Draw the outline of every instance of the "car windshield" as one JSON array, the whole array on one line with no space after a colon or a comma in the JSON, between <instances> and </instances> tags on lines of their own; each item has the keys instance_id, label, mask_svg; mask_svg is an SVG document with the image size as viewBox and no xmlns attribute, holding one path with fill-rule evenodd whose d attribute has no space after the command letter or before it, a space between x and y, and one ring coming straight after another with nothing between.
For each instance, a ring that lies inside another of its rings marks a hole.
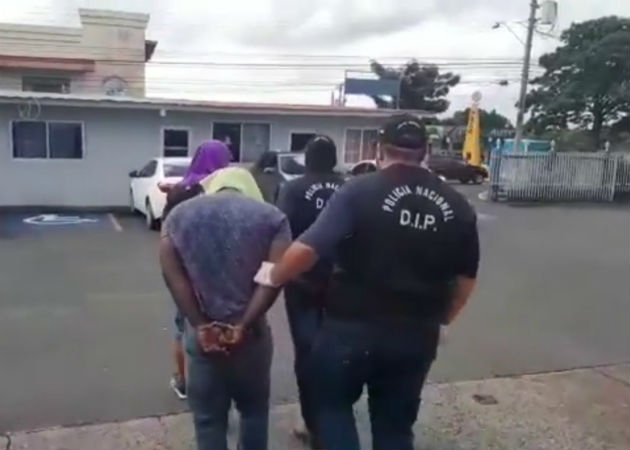
<instances>
[{"instance_id":1,"label":"car windshield","mask_svg":"<svg viewBox=\"0 0 630 450\"><path fill-rule=\"evenodd\" d=\"M164 164L164 177L183 177L185 174L189 164L185 162L169 162Z\"/></svg>"},{"instance_id":2,"label":"car windshield","mask_svg":"<svg viewBox=\"0 0 630 450\"><path fill-rule=\"evenodd\" d=\"M290 175L303 175L306 171L304 163L304 154L292 154L290 155L279 155L279 167L281 172Z\"/></svg>"}]
</instances>

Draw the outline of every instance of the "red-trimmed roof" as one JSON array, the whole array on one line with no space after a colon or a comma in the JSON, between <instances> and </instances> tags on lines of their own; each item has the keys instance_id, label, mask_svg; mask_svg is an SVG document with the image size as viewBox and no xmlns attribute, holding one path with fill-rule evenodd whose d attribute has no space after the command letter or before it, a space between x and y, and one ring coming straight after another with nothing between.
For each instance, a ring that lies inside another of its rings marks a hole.
<instances>
[{"instance_id":1,"label":"red-trimmed roof","mask_svg":"<svg viewBox=\"0 0 630 450\"><path fill-rule=\"evenodd\" d=\"M95 61L90 59L70 58L44 57L15 56L13 55L0 55L0 67L14 69L31 69L50 70L72 72L89 72L94 71Z\"/></svg>"}]
</instances>

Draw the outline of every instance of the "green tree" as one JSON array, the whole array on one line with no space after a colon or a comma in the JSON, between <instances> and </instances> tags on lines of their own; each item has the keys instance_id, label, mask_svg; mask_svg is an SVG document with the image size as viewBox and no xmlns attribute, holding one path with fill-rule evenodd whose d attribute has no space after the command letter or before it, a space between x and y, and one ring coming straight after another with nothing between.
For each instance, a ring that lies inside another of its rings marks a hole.
<instances>
[{"instance_id":1,"label":"green tree","mask_svg":"<svg viewBox=\"0 0 630 450\"><path fill-rule=\"evenodd\" d=\"M546 130L566 129L572 125L585 130L590 129L595 143L600 141L603 127L614 124L630 113L630 19L611 16L574 24L560 35L562 43L554 52L541 56L539 63L545 70L544 74L532 80L532 84L536 87L528 94L527 105L531 112L531 118L527 125L529 129L539 134Z\"/></svg>"},{"instance_id":2,"label":"green tree","mask_svg":"<svg viewBox=\"0 0 630 450\"><path fill-rule=\"evenodd\" d=\"M379 96L372 97L378 108L394 108L422 110L430 112L439 113L446 111L449 106L449 101L445 98L448 94L450 89L460 81L460 76L449 72L440 74L437 66L430 64L422 64L415 60L410 61L401 67L387 67L374 60L371 63L371 70L381 79L387 79L400 80L400 102L395 98L390 98Z\"/></svg>"},{"instance_id":3,"label":"green tree","mask_svg":"<svg viewBox=\"0 0 630 450\"><path fill-rule=\"evenodd\" d=\"M497 110L487 111L480 108L479 113L480 123L482 134L486 135L493 130L513 129L513 126L509 119L496 111ZM463 110L455 111L452 116L442 120L442 124L446 125L463 126L467 125L470 108L467 108Z\"/></svg>"}]
</instances>

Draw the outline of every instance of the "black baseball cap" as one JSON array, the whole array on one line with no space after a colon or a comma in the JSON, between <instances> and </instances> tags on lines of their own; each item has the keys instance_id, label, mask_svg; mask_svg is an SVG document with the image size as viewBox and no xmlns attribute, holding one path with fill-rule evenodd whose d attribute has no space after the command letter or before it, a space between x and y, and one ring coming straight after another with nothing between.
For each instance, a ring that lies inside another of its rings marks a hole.
<instances>
[{"instance_id":1,"label":"black baseball cap","mask_svg":"<svg viewBox=\"0 0 630 450\"><path fill-rule=\"evenodd\" d=\"M329 137L325 135L316 135L308 141L305 150L305 165L309 170L318 171L328 171L333 169L337 165L336 150L336 146L333 140Z\"/></svg>"},{"instance_id":2,"label":"black baseball cap","mask_svg":"<svg viewBox=\"0 0 630 450\"><path fill-rule=\"evenodd\" d=\"M405 149L411 150L424 151L426 147L427 137L425 125L416 116L409 114L396 114L389 118L388 120L380 130L379 134L381 143L388 144Z\"/></svg>"}]
</instances>

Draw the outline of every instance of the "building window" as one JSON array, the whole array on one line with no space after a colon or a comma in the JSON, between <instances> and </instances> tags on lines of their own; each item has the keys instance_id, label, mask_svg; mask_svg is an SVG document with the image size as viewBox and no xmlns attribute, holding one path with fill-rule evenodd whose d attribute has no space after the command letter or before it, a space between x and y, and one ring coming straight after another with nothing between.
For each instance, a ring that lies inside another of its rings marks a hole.
<instances>
[{"instance_id":1,"label":"building window","mask_svg":"<svg viewBox=\"0 0 630 450\"><path fill-rule=\"evenodd\" d=\"M34 92L57 93L70 93L70 79L61 77L28 76L24 76L22 79L22 91Z\"/></svg>"},{"instance_id":2,"label":"building window","mask_svg":"<svg viewBox=\"0 0 630 450\"><path fill-rule=\"evenodd\" d=\"M263 153L270 150L270 125L261 123L248 123L243 124L241 158L241 162L256 162Z\"/></svg>"},{"instance_id":3,"label":"building window","mask_svg":"<svg viewBox=\"0 0 630 450\"><path fill-rule=\"evenodd\" d=\"M311 139L316 136L316 133L309 132L307 133L291 133L290 140L290 151L295 152L304 151L307 143Z\"/></svg>"},{"instance_id":4,"label":"building window","mask_svg":"<svg viewBox=\"0 0 630 450\"><path fill-rule=\"evenodd\" d=\"M225 143L232 153L232 160L236 162L240 162L241 152L241 133L242 123L227 123L215 122L213 125L213 139L221 141Z\"/></svg>"},{"instance_id":5,"label":"building window","mask_svg":"<svg viewBox=\"0 0 630 450\"><path fill-rule=\"evenodd\" d=\"M13 121L11 125L13 157L21 159L83 159L83 130L82 123L45 121Z\"/></svg>"},{"instance_id":6,"label":"building window","mask_svg":"<svg viewBox=\"0 0 630 450\"><path fill-rule=\"evenodd\" d=\"M163 157L184 157L188 156L189 150L189 129L164 128L163 131Z\"/></svg>"},{"instance_id":7,"label":"building window","mask_svg":"<svg viewBox=\"0 0 630 450\"><path fill-rule=\"evenodd\" d=\"M213 138L224 142L228 147L232 153L233 161L238 162L252 162L257 161L262 154L270 149L271 125L266 123L253 123L215 122L213 125Z\"/></svg>"},{"instance_id":8,"label":"building window","mask_svg":"<svg viewBox=\"0 0 630 450\"><path fill-rule=\"evenodd\" d=\"M83 151L83 143L82 128L81 124L76 123L56 122L48 122L49 159L81 159Z\"/></svg>"},{"instance_id":9,"label":"building window","mask_svg":"<svg viewBox=\"0 0 630 450\"><path fill-rule=\"evenodd\" d=\"M12 132L13 154L13 158L47 158L46 129L46 122L24 121L12 122Z\"/></svg>"},{"instance_id":10,"label":"building window","mask_svg":"<svg viewBox=\"0 0 630 450\"><path fill-rule=\"evenodd\" d=\"M362 160L375 159L378 139L378 129L346 129L344 160L347 163L355 163Z\"/></svg>"},{"instance_id":11,"label":"building window","mask_svg":"<svg viewBox=\"0 0 630 450\"><path fill-rule=\"evenodd\" d=\"M346 129L345 143L344 162L349 163L355 163L360 160L361 140L361 130L355 129Z\"/></svg>"}]
</instances>

